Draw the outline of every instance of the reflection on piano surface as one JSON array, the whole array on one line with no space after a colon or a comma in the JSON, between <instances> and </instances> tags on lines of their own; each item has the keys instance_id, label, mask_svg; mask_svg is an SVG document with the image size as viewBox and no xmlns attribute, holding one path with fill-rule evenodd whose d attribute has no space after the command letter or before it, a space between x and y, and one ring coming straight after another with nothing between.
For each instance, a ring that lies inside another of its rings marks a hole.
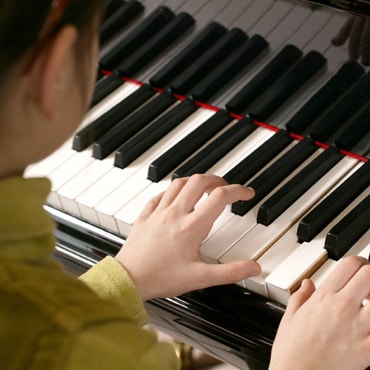
<instances>
[{"instance_id":1,"label":"reflection on piano surface","mask_svg":"<svg viewBox=\"0 0 370 370\"><path fill-rule=\"evenodd\" d=\"M370 221L370 73L366 64L367 48L362 48L363 60L350 60L347 45L333 46L331 41L352 14L334 10L335 6L364 16L370 13L369 1L315 1L328 7L321 7L308 2L281 0L146 0L136 1L110 0L101 33L101 49L98 78L92 105L78 132L62 147L42 162L30 166L25 176L48 176L52 182L52 190L46 207L58 224L56 235L58 239L56 258L74 273L80 273L107 254L115 254L145 203L168 185L173 178L204 172L215 173L234 183L246 184L257 191L253 201L235 203L222 213L201 248L202 257L211 264L249 258L259 261L263 270L262 275L227 287L215 287L173 298L148 302L148 309L153 323L165 331L241 368L267 369L270 348L285 305L290 295L305 277L311 277L317 285L345 254L370 256Z\"/></svg>"}]
</instances>

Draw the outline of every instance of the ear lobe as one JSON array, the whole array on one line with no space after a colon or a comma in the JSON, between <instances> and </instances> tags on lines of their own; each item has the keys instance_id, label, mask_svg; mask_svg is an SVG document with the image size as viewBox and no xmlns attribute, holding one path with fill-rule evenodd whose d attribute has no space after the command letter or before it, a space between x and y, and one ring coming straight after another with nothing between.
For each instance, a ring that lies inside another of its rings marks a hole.
<instances>
[{"instance_id":1,"label":"ear lobe","mask_svg":"<svg viewBox=\"0 0 370 370\"><path fill-rule=\"evenodd\" d=\"M74 52L73 47L77 37L77 30L72 26L64 26L52 40L48 49L44 51L43 61L40 71L39 69L38 91L40 107L48 117L52 119L57 114L60 98L61 100L66 77L69 71L69 69L73 67L69 61Z\"/></svg>"}]
</instances>

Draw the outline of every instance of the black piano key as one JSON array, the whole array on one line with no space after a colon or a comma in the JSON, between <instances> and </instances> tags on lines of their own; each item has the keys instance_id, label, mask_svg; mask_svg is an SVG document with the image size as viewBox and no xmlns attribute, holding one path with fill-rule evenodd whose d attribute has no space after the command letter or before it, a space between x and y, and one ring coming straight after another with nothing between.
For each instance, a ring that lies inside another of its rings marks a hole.
<instances>
[{"instance_id":1,"label":"black piano key","mask_svg":"<svg viewBox=\"0 0 370 370\"><path fill-rule=\"evenodd\" d=\"M370 73L367 73L344 95L321 117L320 117L311 131L310 136L316 140L326 142L337 130L341 128L344 123L354 115L369 101L370 81Z\"/></svg>"},{"instance_id":2,"label":"black piano key","mask_svg":"<svg viewBox=\"0 0 370 370\"><path fill-rule=\"evenodd\" d=\"M171 93L167 91L155 97L142 107L134 112L126 118L122 120L118 123L110 130L96 141L93 146L93 156L98 159L103 159L115 150L126 141L131 138L171 106L176 100Z\"/></svg>"},{"instance_id":3,"label":"black piano key","mask_svg":"<svg viewBox=\"0 0 370 370\"><path fill-rule=\"evenodd\" d=\"M112 74L101 79L96 83L92 99L90 106L94 106L102 100L112 92L124 83L118 71L114 71Z\"/></svg>"},{"instance_id":4,"label":"black piano key","mask_svg":"<svg viewBox=\"0 0 370 370\"><path fill-rule=\"evenodd\" d=\"M335 142L336 146L343 150L350 151L355 147L357 143L370 132L370 104L366 108L361 111L359 115L355 117L353 121L344 131Z\"/></svg>"},{"instance_id":5,"label":"black piano key","mask_svg":"<svg viewBox=\"0 0 370 370\"><path fill-rule=\"evenodd\" d=\"M218 23L216 22L211 22L183 49L163 67L151 77L149 81L153 86L161 88L167 87L170 82L191 63L208 49L226 33L226 28Z\"/></svg>"},{"instance_id":6,"label":"black piano key","mask_svg":"<svg viewBox=\"0 0 370 370\"><path fill-rule=\"evenodd\" d=\"M113 15L115 11L119 9L125 2L125 0L107 0L105 6L104 20L103 21Z\"/></svg>"},{"instance_id":7,"label":"black piano key","mask_svg":"<svg viewBox=\"0 0 370 370\"><path fill-rule=\"evenodd\" d=\"M284 130L280 130L260 146L226 173L223 177L229 183L245 184L247 181L272 160L293 141L292 137Z\"/></svg>"},{"instance_id":8,"label":"black piano key","mask_svg":"<svg viewBox=\"0 0 370 370\"><path fill-rule=\"evenodd\" d=\"M368 161L330 194L306 215L299 223L297 232L298 240L302 242L309 242L341 212L361 193L370 185L370 161Z\"/></svg>"},{"instance_id":9,"label":"black piano key","mask_svg":"<svg viewBox=\"0 0 370 370\"><path fill-rule=\"evenodd\" d=\"M173 82L170 83L170 88L176 93L186 95L192 87L193 87L212 70L234 50L239 46L247 39L247 35L241 30L237 28L234 28L221 37L212 47L175 78Z\"/></svg>"},{"instance_id":10,"label":"black piano key","mask_svg":"<svg viewBox=\"0 0 370 370\"><path fill-rule=\"evenodd\" d=\"M309 125L344 93L364 74L364 68L356 62L348 62L341 66L341 68L305 103L301 109L287 122L286 127L289 131L299 134L309 127Z\"/></svg>"},{"instance_id":11,"label":"black piano key","mask_svg":"<svg viewBox=\"0 0 370 370\"><path fill-rule=\"evenodd\" d=\"M339 260L360 238L370 227L370 195L369 195L355 207L338 223L328 232L325 241L325 247L328 252L329 257L335 260Z\"/></svg>"},{"instance_id":12,"label":"black piano key","mask_svg":"<svg viewBox=\"0 0 370 370\"><path fill-rule=\"evenodd\" d=\"M238 201L232 205L232 212L241 216L245 215L245 214L271 192L280 184L300 165L311 155L317 150L317 146L308 139L303 139L297 144L283 155L246 186L252 187L255 191L255 197L249 201ZM309 182L306 182L306 186L308 186Z\"/></svg>"},{"instance_id":13,"label":"black piano key","mask_svg":"<svg viewBox=\"0 0 370 370\"><path fill-rule=\"evenodd\" d=\"M221 159L245 138L258 127L248 118L243 118L236 123L208 145L197 153L181 166L175 170L172 176L172 179L190 176L196 173L204 173L212 166Z\"/></svg>"},{"instance_id":14,"label":"black piano key","mask_svg":"<svg viewBox=\"0 0 370 370\"><path fill-rule=\"evenodd\" d=\"M199 108L194 101L188 99L182 102L170 110L159 117L158 119L120 147L115 154L115 166L121 168L125 167L152 146L164 136L181 123L194 112Z\"/></svg>"},{"instance_id":15,"label":"black piano key","mask_svg":"<svg viewBox=\"0 0 370 370\"><path fill-rule=\"evenodd\" d=\"M267 42L261 35L255 35L248 39L225 60L219 65L198 84L191 90L191 95L196 99L203 102L207 101L226 85L229 82L242 70L256 58L264 50L269 46Z\"/></svg>"},{"instance_id":16,"label":"black piano key","mask_svg":"<svg viewBox=\"0 0 370 370\"><path fill-rule=\"evenodd\" d=\"M138 89L112 108L76 133L73 138L72 148L77 151L81 151L85 149L96 140L98 139L112 128L116 124L127 116L155 95L155 92L149 85L145 84Z\"/></svg>"},{"instance_id":17,"label":"black piano key","mask_svg":"<svg viewBox=\"0 0 370 370\"><path fill-rule=\"evenodd\" d=\"M261 94L290 68L293 64L299 60L303 54L295 45L286 45L261 71L226 104L226 108L230 111L235 113L242 114L247 106L250 104Z\"/></svg>"},{"instance_id":18,"label":"black piano key","mask_svg":"<svg viewBox=\"0 0 370 370\"><path fill-rule=\"evenodd\" d=\"M257 217L257 222L266 226L268 226L288 208L328 171L343 158L343 155L338 152L335 147L326 150L310 163L263 203L259 209Z\"/></svg>"},{"instance_id":19,"label":"black piano key","mask_svg":"<svg viewBox=\"0 0 370 370\"><path fill-rule=\"evenodd\" d=\"M321 54L315 51L312 51L307 54L285 74L272 85L249 106L245 109L251 117L263 122L285 102L314 75L326 64L326 58Z\"/></svg>"},{"instance_id":20,"label":"black piano key","mask_svg":"<svg viewBox=\"0 0 370 370\"><path fill-rule=\"evenodd\" d=\"M167 6L160 6L145 18L131 31L113 48L99 60L99 65L101 69L112 70L116 68L121 62L144 44L160 31L165 26L172 20L174 19L175 15Z\"/></svg>"},{"instance_id":21,"label":"black piano key","mask_svg":"<svg viewBox=\"0 0 370 370\"><path fill-rule=\"evenodd\" d=\"M123 3L114 13L103 22L100 32L100 44L104 43L130 23L137 16L144 10L144 6L139 2L135 0L130 0Z\"/></svg>"},{"instance_id":22,"label":"black piano key","mask_svg":"<svg viewBox=\"0 0 370 370\"><path fill-rule=\"evenodd\" d=\"M121 74L130 77L132 77L168 47L176 41L188 31L193 26L195 21L193 17L186 13L180 13L166 25L153 37L141 46L138 50L133 53L125 60L119 64L118 69Z\"/></svg>"},{"instance_id":23,"label":"black piano key","mask_svg":"<svg viewBox=\"0 0 370 370\"><path fill-rule=\"evenodd\" d=\"M162 155L153 161L149 166L147 178L155 182L159 181L178 166L209 140L229 123L232 121L232 117L224 110L220 110L180 141Z\"/></svg>"}]
</instances>

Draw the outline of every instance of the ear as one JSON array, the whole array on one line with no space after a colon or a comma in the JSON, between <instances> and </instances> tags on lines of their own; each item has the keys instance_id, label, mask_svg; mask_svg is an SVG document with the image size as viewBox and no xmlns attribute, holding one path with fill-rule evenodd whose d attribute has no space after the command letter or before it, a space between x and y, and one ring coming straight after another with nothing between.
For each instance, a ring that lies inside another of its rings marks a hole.
<instances>
[{"instance_id":1,"label":"ear","mask_svg":"<svg viewBox=\"0 0 370 370\"><path fill-rule=\"evenodd\" d=\"M63 27L53 39L50 44L47 50L44 51L41 67L38 72L38 99L40 107L47 117L52 119L57 113L59 102L62 96L65 80L70 72L70 69L75 67L74 63L70 63L74 60L73 56L74 50L74 44L77 38L77 30L72 26L67 26Z\"/></svg>"}]
</instances>

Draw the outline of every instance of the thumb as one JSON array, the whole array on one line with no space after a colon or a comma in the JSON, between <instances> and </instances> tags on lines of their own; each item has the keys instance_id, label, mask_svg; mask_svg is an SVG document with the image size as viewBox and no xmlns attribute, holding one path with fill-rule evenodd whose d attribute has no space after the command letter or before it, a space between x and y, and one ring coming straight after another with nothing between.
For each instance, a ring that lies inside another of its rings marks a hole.
<instances>
[{"instance_id":1,"label":"thumb","mask_svg":"<svg viewBox=\"0 0 370 370\"><path fill-rule=\"evenodd\" d=\"M314 284L311 280L307 279L305 279L304 281L303 279L301 286L291 297L288 303L286 311L286 314L291 314L297 311L311 296L315 290L315 288Z\"/></svg>"},{"instance_id":2,"label":"thumb","mask_svg":"<svg viewBox=\"0 0 370 370\"><path fill-rule=\"evenodd\" d=\"M238 261L225 264L206 264L207 268L203 270L209 285L221 285L237 283L238 282L249 277L259 275L261 271L261 267L257 262L250 260L243 261Z\"/></svg>"}]
</instances>

